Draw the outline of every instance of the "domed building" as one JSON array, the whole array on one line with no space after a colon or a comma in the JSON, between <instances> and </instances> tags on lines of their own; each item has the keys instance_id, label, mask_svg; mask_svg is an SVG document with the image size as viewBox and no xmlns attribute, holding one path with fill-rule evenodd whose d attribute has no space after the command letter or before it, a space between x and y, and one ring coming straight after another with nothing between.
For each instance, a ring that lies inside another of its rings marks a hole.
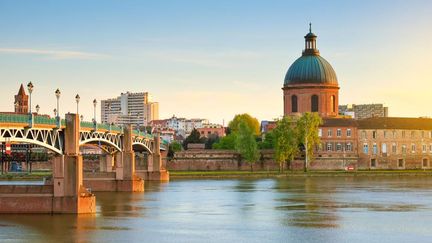
<instances>
[{"instance_id":1,"label":"domed building","mask_svg":"<svg viewBox=\"0 0 432 243\"><path fill-rule=\"evenodd\" d=\"M313 112L318 112L321 117L334 117L338 115L338 94L339 88L336 74L330 63L323 58L316 47L316 42L317 36L312 32L310 26L309 32L305 37L305 48L302 53L302 56L295 61L289 68L285 77L283 89L284 99L284 115L295 115L296 113Z\"/></svg>"}]
</instances>

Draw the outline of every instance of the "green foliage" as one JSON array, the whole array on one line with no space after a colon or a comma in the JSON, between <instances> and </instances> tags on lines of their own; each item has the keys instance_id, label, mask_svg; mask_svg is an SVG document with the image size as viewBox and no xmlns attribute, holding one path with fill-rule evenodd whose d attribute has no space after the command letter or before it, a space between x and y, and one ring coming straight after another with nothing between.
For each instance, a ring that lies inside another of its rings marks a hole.
<instances>
[{"instance_id":1,"label":"green foliage","mask_svg":"<svg viewBox=\"0 0 432 243\"><path fill-rule=\"evenodd\" d=\"M235 145L236 137L237 137L235 133L230 133L230 134L224 137L220 138L218 142L214 143L212 146L213 149L222 149L233 150L235 149Z\"/></svg>"},{"instance_id":2,"label":"green foliage","mask_svg":"<svg viewBox=\"0 0 432 243\"><path fill-rule=\"evenodd\" d=\"M230 132L234 133L238 131L239 127L239 125L242 121L246 123L249 128L250 128L254 135L259 135L260 131L260 126L258 120L255 118L246 113L242 114L237 114L232 121L230 121L228 126L230 130Z\"/></svg>"},{"instance_id":3,"label":"green foliage","mask_svg":"<svg viewBox=\"0 0 432 243\"><path fill-rule=\"evenodd\" d=\"M289 117L285 117L278 121L277 126L273 131L274 141L274 156L275 160L279 163L280 167L280 171L283 172L283 167L284 163L288 161L292 161L299 152L298 143L298 132L297 127L293 127L293 121Z\"/></svg>"},{"instance_id":4,"label":"green foliage","mask_svg":"<svg viewBox=\"0 0 432 243\"><path fill-rule=\"evenodd\" d=\"M195 129L193 129L190 135L183 141L183 145L184 149L187 149L187 145L190 143L203 143L205 142L205 138L201 138L201 136L199 132Z\"/></svg>"},{"instance_id":5,"label":"green foliage","mask_svg":"<svg viewBox=\"0 0 432 243\"><path fill-rule=\"evenodd\" d=\"M177 152L178 152L182 150L182 146L179 142L175 141L174 141L169 144L168 157L173 158L176 151Z\"/></svg>"},{"instance_id":6,"label":"green foliage","mask_svg":"<svg viewBox=\"0 0 432 243\"><path fill-rule=\"evenodd\" d=\"M261 149L272 149L274 148L275 140L274 132L272 131L270 131L266 133L263 140L259 142L258 143L258 147Z\"/></svg>"},{"instance_id":7,"label":"green foliage","mask_svg":"<svg viewBox=\"0 0 432 243\"><path fill-rule=\"evenodd\" d=\"M305 148L305 157L306 155L305 164L305 171L307 170L308 160L313 160L313 149L316 145L320 143L320 139L318 135L318 127L322 124L322 120L317 113L313 113L305 112L300 118L297 122L298 138L298 142L303 144Z\"/></svg>"},{"instance_id":8,"label":"green foliage","mask_svg":"<svg viewBox=\"0 0 432 243\"><path fill-rule=\"evenodd\" d=\"M244 120L239 123L237 131L237 137L235 141L235 146L236 150L240 153L243 159L250 164L251 168L251 172L253 168L252 166L259 158L259 154L256 141L255 139L254 132L248 125L246 121L245 122Z\"/></svg>"}]
</instances>

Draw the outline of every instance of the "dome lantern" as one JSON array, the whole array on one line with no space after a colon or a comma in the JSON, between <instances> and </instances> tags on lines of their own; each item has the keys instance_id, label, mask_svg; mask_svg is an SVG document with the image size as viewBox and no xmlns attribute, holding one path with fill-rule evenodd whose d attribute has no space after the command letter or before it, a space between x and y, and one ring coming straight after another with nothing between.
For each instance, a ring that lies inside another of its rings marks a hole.
<instances>
[{"instance_id":1,"label":"dome lantern","mask_svg":"<svg viewBox=\"0 0 432 243\"><path fill-rule=\"evenodd\" d=\"M302 54L305 55L319 55L319 52L317 48L316 47L316 42L317 36L313 33L312 32L311 27L311 23L309 23L309 33L304 37L305 39L305 49Z\"/></svg>"}]
</instances>

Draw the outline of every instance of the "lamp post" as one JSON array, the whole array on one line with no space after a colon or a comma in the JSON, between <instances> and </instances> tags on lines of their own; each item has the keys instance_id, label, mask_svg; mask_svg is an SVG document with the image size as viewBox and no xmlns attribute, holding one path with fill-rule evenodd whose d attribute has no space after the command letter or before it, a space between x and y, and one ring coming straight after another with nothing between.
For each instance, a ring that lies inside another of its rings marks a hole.
<instances>
[{"instance_id":1,"label":"lamp post","mask_svg":"<svg viewBox=\"0 0 432 243\"><path fill-rule=\"evenodd\" d=\"M57 128L60 128L60 116L59 105L59 101L61 93L59 89L58 88L55 92L55 93L57 100L57 110L56 114L57 112L56 120L57 124Z\"/></svg>"},{"instance_id":2,"label":"lamp post","mask_svg":"<svg viewBox=\"0 0 432 243\"><path fill-rule=\"evenodd\" d=\"M37 103L36 108L36 114L38 114L40 109L40 107Z\"/></svg>"},{"instance_id":3,"label":"lamp post","mask_svg":"<svg viewBox=\"0 0 432 243\"><path fill-rule=\"evenodd\" d=\"M95 126L97 125L96 118L96 112L97 100L95 99L93 100L94 112L94 116L93 120L94 124L94 129L96 132L97 127Z\"/></svg>"},{"instance_id":4,"label":"lamp post","mask_svg":"<svg viewBox=\"0 0 432 243\"><path fill-rule=\"evenodd\" d=\"M57 115L57 110L58 109L54 108L53 113L54 113L54 117L58 116Z\"/></svg>"},{"instance_id":5,"label":"lamp post","mask_svg":"<svg viewBox=\"0 0 432 243\"><path fill-rule=\"evenodd\" d=\"M76 114L79 114L79 105L80 97L78 93L75 97L77 108Z\"/></svg>"},{"instance_id":6,"label":"lamp post","mask_svg":"<svg viewBox=\"0 0 432 243\"><path fill-rule=\"evenodd\" d=\"M81 122L82 122L84 118L84 116L82 115L80 116Z\"/></svg>"},{"instance_id":7,"label":"lamp post","mask_svg":"<svg viewBox=\"0 0 432 243\"><path fill-rule=\"evenodd\" d=\"M33 86L32 82L29 82L27 86L29 94L29 99L30 103L29 110L29 127L32 127L33 126L33 122L32 105L32 94L34 86Z\"/></svg>"}]
</instances>

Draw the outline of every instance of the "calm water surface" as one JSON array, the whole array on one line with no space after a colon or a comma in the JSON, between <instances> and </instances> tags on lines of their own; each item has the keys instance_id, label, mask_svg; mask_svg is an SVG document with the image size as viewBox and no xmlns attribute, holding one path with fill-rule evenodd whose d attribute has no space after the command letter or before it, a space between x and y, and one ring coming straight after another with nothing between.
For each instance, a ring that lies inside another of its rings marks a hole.
<instances>
[{"instance_id":1,"label":"calm water surface","mask_svg":"<svg viewBox=\"0 0 432 243\"><path fill-rule=\"evenodd\" d=\"M98 214L81 216L65 215L0 215L0 240L11 242L146 242L381 242L432 242L432 178L428 177L368 177L356 178L345 178L305 178L237 180L178 180L163 184L155 183L147 183L145 193L96 193Z\"/></svg>"}]
</instances>

